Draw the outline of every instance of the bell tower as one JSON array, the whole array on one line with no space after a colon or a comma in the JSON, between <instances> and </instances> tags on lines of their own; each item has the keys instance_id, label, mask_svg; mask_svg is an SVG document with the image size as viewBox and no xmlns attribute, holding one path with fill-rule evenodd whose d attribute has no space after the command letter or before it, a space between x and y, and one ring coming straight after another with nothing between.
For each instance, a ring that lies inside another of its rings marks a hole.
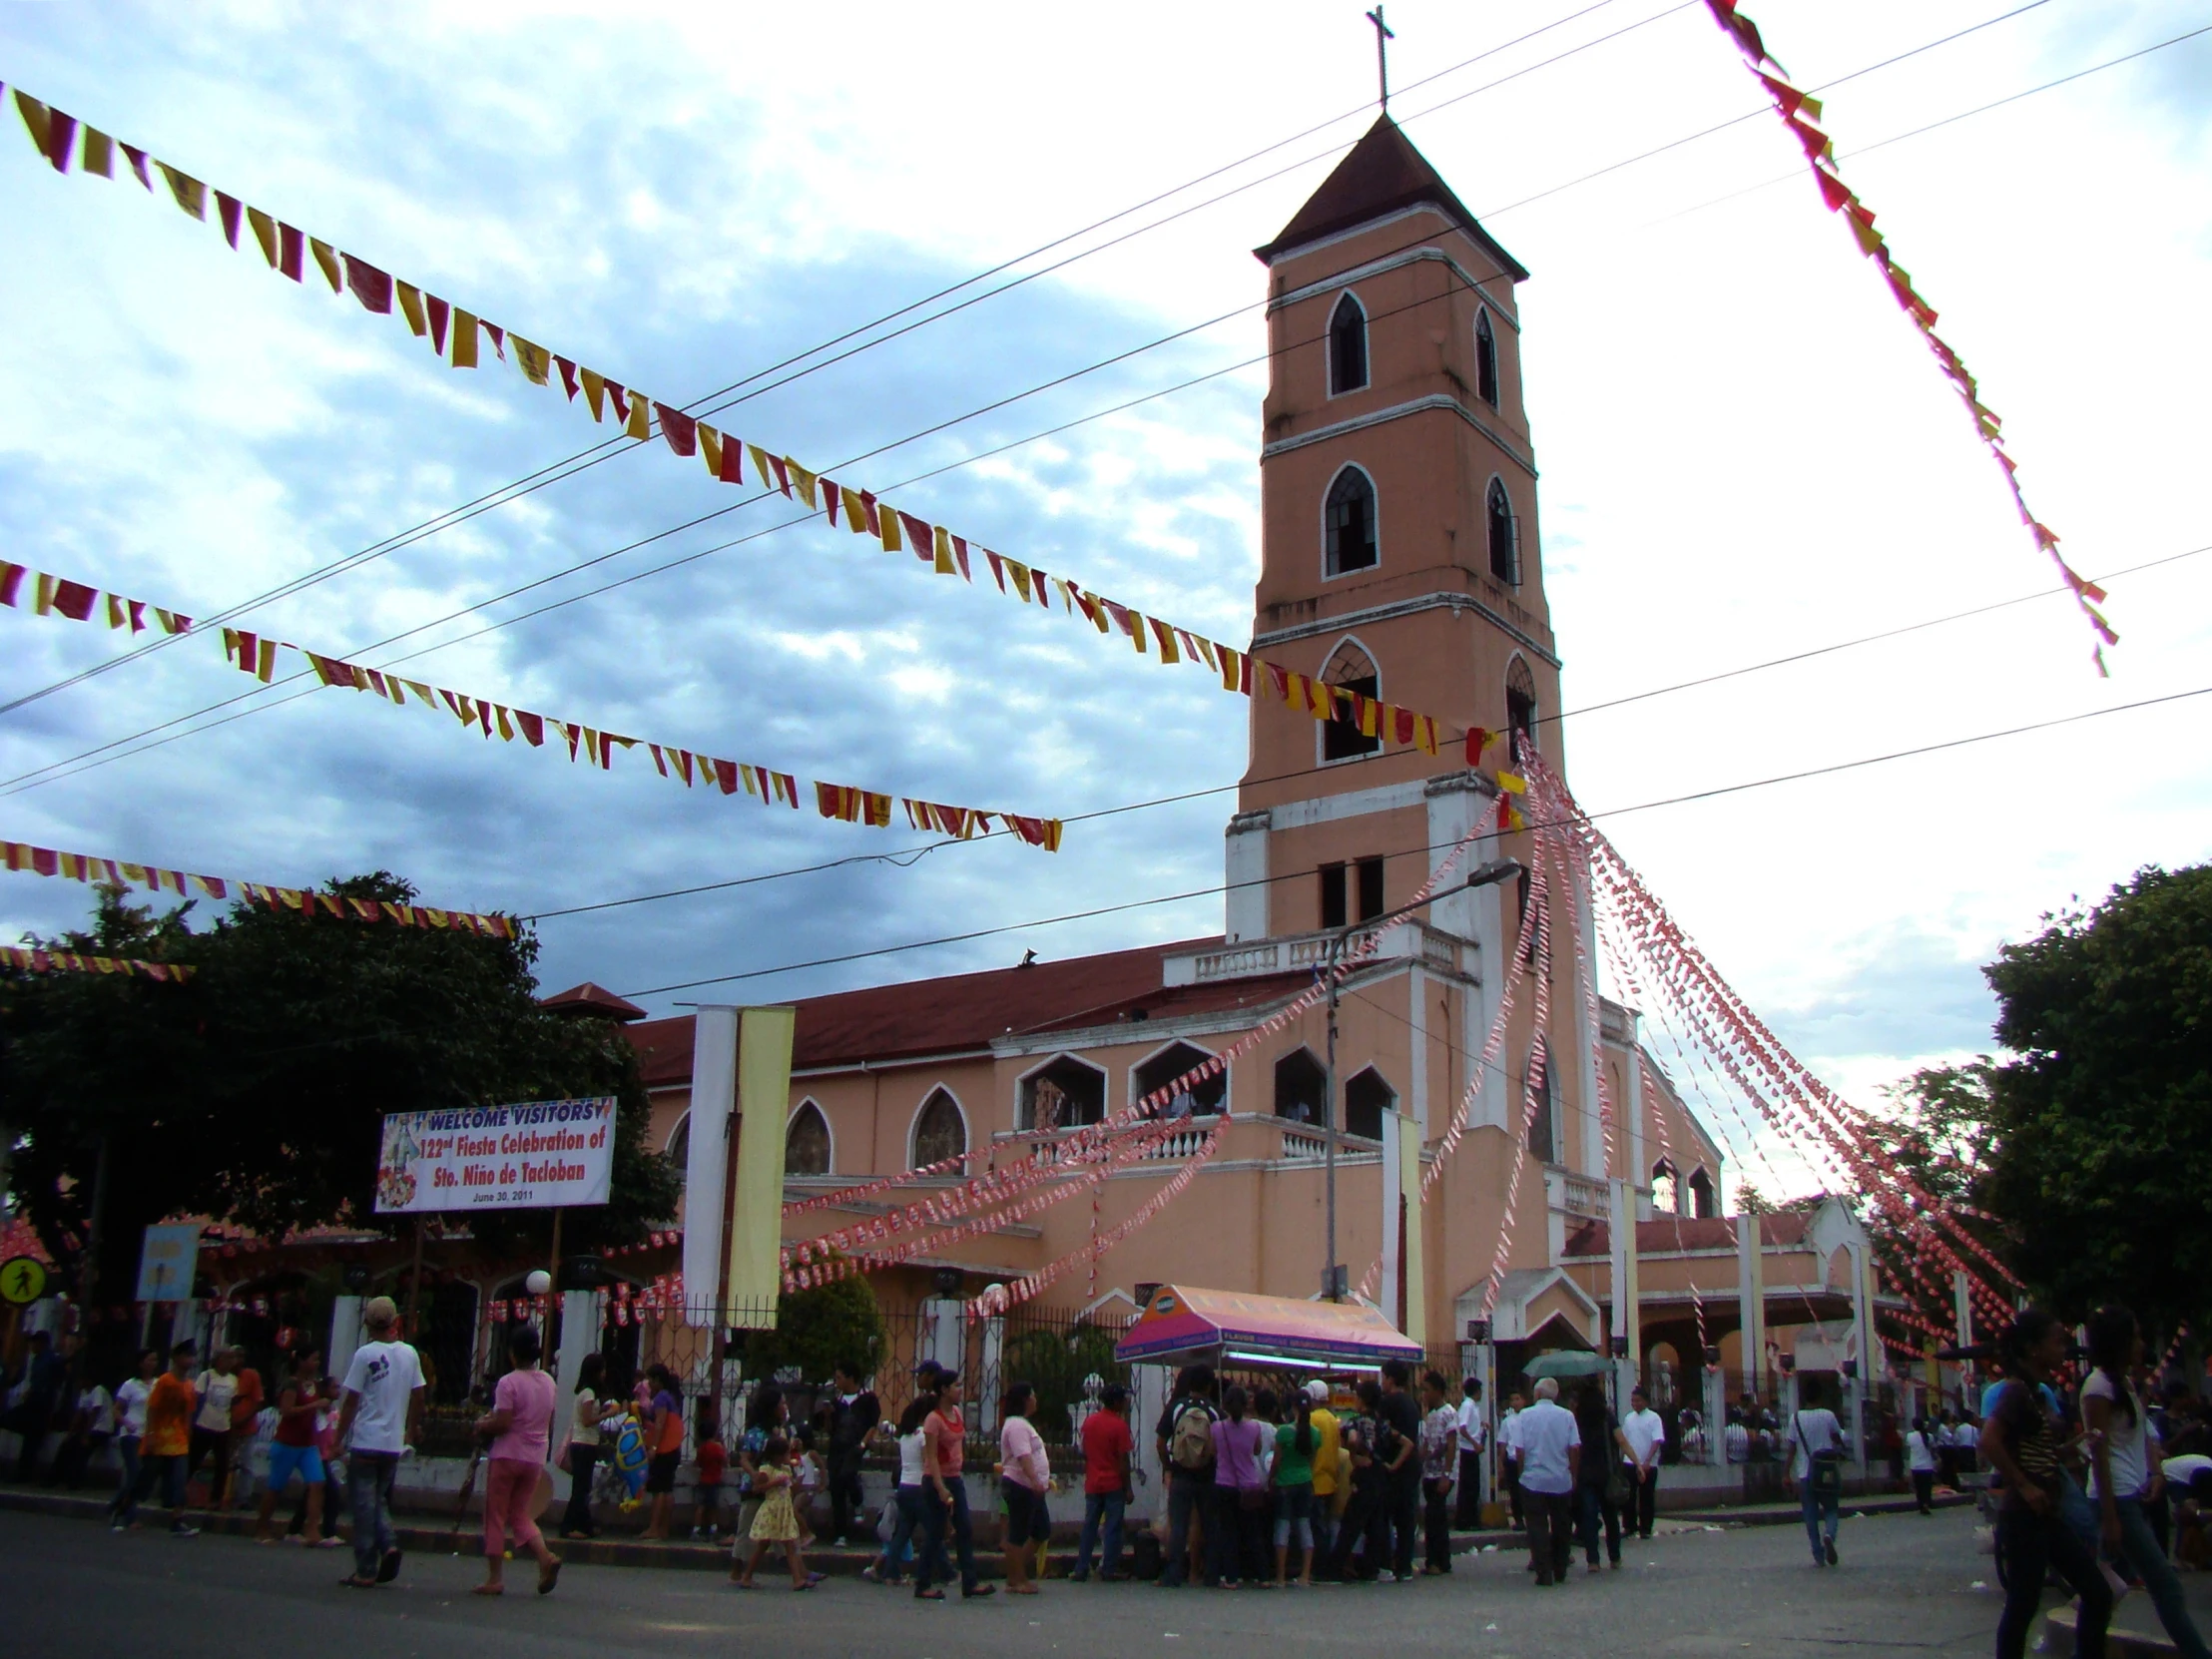
<instances>
[{"instance_id":1,"label":"bell tower","mask_svg":"<svg viewBox=\"0 0 2212 1659\"><path fill-rule=\"evenodd\" d=\"M1302 933L1379 913L1408 897L1427 874L1425 848L1461 834L1489 805L1488 784L1467 771L1461 733L1516 729L1560 767L1555 726L1538 724L1557 707L1559 665L1545 603L1537 529L1536 470L1523 403L1521 341L1514 287L1529 275L1479 224L1385 113L1258 257L1268 269L1271 382L1263 413L1263 564L1255 595L1254 656L1439 720L1440 755L1363 735L1355 721L1323 723L1264 694L1254 697L1247 772L1228 833L1228 936L1233 940ZM1472 938L1476 918L1439 905L1435 924Z\"/></svg>"}]
</instances>

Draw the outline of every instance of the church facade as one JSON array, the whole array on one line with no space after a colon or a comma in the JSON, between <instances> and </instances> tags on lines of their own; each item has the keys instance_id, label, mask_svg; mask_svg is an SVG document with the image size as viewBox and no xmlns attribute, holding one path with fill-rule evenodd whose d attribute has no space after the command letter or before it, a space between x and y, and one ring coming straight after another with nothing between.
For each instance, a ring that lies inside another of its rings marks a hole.
<instances>
[{"instance_id":1,"label":"church facade","mask_svg":"<svg viewBox=\"0 0 2212 1659\"><path fill-rule=\"evenodd\" d=\"M1319 1293L1327 1263L1326 1121L1337 1125L1337 1260L1409 1335L1442 1348L1484 1312L1510 1187L1518 1193L1491 1316L1498 1341L1604 1344L1603 1292L1580 1259L1596 1223L1633 1238L1637 1220L1718 1214L1722 1153L1641 1043L1634 1011L1584 997L1570 941L1557 940L1548 1028L1537 1030L1521 995L1498 1064L1475 1076L1511 962L1525 888L1450 883L1422 912L1388 925L1341 991L1336 1100L1327 1099L1323 1010L1306 1012L1175 1104L1189 1122L1078 1200L873 1276L891 1306L1008 1283L1070 1253L1145 1205L1227 1112L1223 1143L1183 1195L1089 1270L1056 1281L1041 1300L1068 1313L1128 1303L1163 1281L1301 1297ZM1527 276L1384 115L1258 258L1267 270L1272 370L1262 429L1263 551L1252 650L1318 679L1535 747L1560 774L1559 655L1544 590L1534 452L1525 410L1516 284ZM1221 936L817 997L800 1002L787 1135L787 1201L966 1155L969 1175L1099 1120L1243 1039L1313 985L1334 931L1404 904L1447 850L1472 835L1461 866L1528 852L1526 831L1496 835L1495 784L1483 773L1256 698L1238 809L1225 830L1226 914ZM634 1023L662 1145L688 1145L693 1019ZM929 1188L925 1181L786 1220L787 1243L847 1227ZM1469 1128L1423 1204L1411 1171L1430 1167L1455 1107L1472 1086ZM1619 1120L1614 1134L1600 1125L1598 1066Z\"/></svg>"}]
</instances>

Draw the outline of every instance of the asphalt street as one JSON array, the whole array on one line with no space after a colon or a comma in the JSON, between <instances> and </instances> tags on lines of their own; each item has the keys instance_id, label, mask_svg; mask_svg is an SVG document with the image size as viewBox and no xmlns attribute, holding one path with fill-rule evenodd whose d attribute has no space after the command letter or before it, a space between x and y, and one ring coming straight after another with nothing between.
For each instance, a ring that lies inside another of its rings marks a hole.
<instances>
[{"instance_id":1,"label":"asphalt street","mask_svg":"<svg viewBox=\"0 0 2212 1659\"><path fill-rule=\"evenodd\" d=\"M797 1596L764 1565L759 1591L737 1592L716 1572L575 1567L541 1600L527 1561L509 1567L510 1592L499 1600L469 1596L481 1566L467 1557L410 1557L397 1584L371 1593L337 1587L347 1554L262 1547L229 1536L175 1539L158 1529L118 1535L87 1521L0 1512L0 1556L8 1566L0 1612L0 1650L46 1659L146 1654L175 1659L288 1652L373 1654L378 1659L460 1659L516 1650L593 1659L773 1651L781 1659L890 1651L908 1659L998 1656L1335 1652L1350 1644L1399 1655L1479 1653L1490 1659L1601 1652L1699 1655L1988 1651L1998 1609L1989 1557L1975 1551L1971 1511L1847 1518L1839 1569L1813 1569L1799 1527L1685 1530L1627 1546L1623 1568L1586 1577L1579 1561L1564 1588L1537 1591L1517 1550L1466 1556L1449 1579L1298 1591L1214 1591L1048 1581L1041 1596L930 1604L848 1577ZM2150 1614L2131 1597L2135 1623Z\"/></svg>"}]
</instances>

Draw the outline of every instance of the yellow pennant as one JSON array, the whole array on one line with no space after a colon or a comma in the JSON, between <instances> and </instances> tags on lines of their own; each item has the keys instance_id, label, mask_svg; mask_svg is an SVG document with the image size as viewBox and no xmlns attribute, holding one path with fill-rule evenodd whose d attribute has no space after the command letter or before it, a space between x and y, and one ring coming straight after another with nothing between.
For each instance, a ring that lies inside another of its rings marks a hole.
<instances>
[{"instance_id":1,"label":"yellow pennant","mask_svg":"<svg viewBox=\"0 0 2212 1659\"><path fill-rule=\"evenodd\" d=\"M279 247L276 223L270 215L263 211L249 206L247 210L248 221L270 267L276 270L279 259Z\"/></svg>"},{"instance_id":2,"label":"yellow pennant","mask_svg":"<svg viewBox=\"0 0 2212 1659\"><path fill-rule=\"evenodd\" d=\"M595 422L603 420L603 406L606 382L604 376L588 367L579 367L579 376Z\"/></svg>"},{"instance_id":3,"label":"yellow pennant","mask_svg":"<svg viewBox=\"0 0 2212 1659\"><path fill-rule=\"evenodd\" d=\"M451 365L457 369L477 367L479 361L478 318L472 313L455 306L452 313L452 342Z\"/></svg>"},{"instance_id":4,"label":"yellow pennant","mask_svg":"<svg viewBox=\"0 0 2212 1659\"><path fill-rule=\"evenodd\" d=\"M818 476L787 456L785 462L809 510L819 510L820 504L817 486Z\"/></svg>"},{"instance_id":5,"label":"yellow pennant","mask_svg":"<svg viewBox=\"0 0 2212 1659\"><path fill-rule=\"evenodd\" d=\"M427 335L427 323L420 290L406 280L394 279L401 308L413 335L420 337Z\"/></svg>"},{"instance_id":6,"label":"yellow pennant","mask_svg":"<svg viewBox=\"0 0 2212 1659\"><path fill-rule=\"evenodd\" d=\"M165 163L158 163L179 208L193 218L204 222L206 218L206 188L204 184Z\"/></svg>"},{"instance_id":7,"label":"yellow pennant","mask_svg":"<svg viewBox=\"0 0 2212 1659\"><path fill-rule=\"evenodd\" d=\"M95 128L88 126L83 129L82 171L113 179L113 142L110 136Z\"/></svg>"},{"instance_id":8,"label":"yellow pennant","mask_svg":"<svg viewBox=\"0 0 2212 1659\"><path fill-rule=\"evenodd\" d=\"M627 435L635 439L644 440L650 437L650 400L643 394L633 389L629 392L630 402L630 414L625 430Z\"/></svg>"},{"instance_id":9,"label":"yellow pennant","mask_svg":"<svg viewBox=\"0 0 2212 1659\"><path fill-rule=\"evenodd\" d=\"M706 469L711 476L720 478L722 466L722 436L717 429L702 420L697 427L699 445Z\"/></svg>"},{"instance_id":10,"label":"yellow pennant","mask_svg":"<svg viewBox=\"0 0 2212 1659\"><path fill-rule=\"evenodd\" d=\"M933 541L934 573L951 575L959 572L952 553L949 531L940 525L934 527Z\"/></svg>"},{"instance_id":11,"label":"yellow pennant","mask_svg":"<svg viewBox=\"0 0 2212 1659\"><path fill-rule=\"evenodd\" d=\"M547 349L516 334L510 334L509 339L515 350L518 364L531 383L542 386L549 383L551 363Z\"/></svg>"},{"instance_id":12,"label":"yellow pennant","mask_svg":"<svg viewBox=\"0 0 2212 1659\"><path fill-rule=\"evenodd\" d=\"M309 238L309 247L315 261L325 276L334 293L343 291L343 283L336 253L332 246L317 239Z\"/></svg>"}]
</instances>

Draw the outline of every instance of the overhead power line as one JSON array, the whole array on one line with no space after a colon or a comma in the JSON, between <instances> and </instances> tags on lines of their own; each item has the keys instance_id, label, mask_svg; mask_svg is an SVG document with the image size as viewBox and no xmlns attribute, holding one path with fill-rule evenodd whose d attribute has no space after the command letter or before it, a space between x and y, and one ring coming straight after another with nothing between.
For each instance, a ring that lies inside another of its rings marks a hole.
<instances>
[{"instance_id":1,"label":"overhead power line","mask_svg":"<svg viewBox=\"0 0 2212 1659\"><path fill-rule=\"evenodd\" d=\"M988 926L935 937L661 985L622 993L630 997L646 997L709 985L741 982L784 973L832 966L1206 897L1285 880L1311 878L1312 870L1300 870L1098 906L1016 923ZM1793 782L1834 775L2018 736L2047 731L2121 713L2157 707L2212 694L2212 685L2200 688L1867 757L1585 814L1591 822L1709 800ZM1382 853L1383 858L1425 857L1454 843L1422 844Z\"/></svg>"},{"instance_id":2,"label":"overhead power line","mask_svg":"<svg viewBox=\"0 0 2212 1659\"><path fill-rule=\"evenodd\" d=\"M774 390L1116 246L1337 153L1341 144L1174 214L828 357L821 356L891 322L1356 116L1366 112L1363 104L1031 249L680 405L695 413L713 413ZM618 433L320 567L200 620L217 626L423 540L636 448ZM164 636L1 705L0 716L168 647L174 636ZM1615 0L1599 0L1411 84L1415 87L1430 84L1613 4ZM1686 7L1679 5L1504 78L1510 80L1555 63Z\"/></svg>"}]
</instances>

